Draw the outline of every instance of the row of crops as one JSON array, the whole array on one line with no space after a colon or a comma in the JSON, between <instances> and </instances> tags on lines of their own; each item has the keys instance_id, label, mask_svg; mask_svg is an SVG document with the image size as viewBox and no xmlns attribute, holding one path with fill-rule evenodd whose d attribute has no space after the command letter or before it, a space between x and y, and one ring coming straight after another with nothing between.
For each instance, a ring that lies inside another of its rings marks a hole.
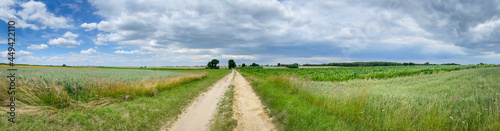
<instances>
[{"instance_id":1,"label":"row of crops","mask_svg":"<svg viewBox=\"0 0 500 131\"><path fill-rule=\"evenodd\" d=\"M409 76L423 74L431 74L441 72L447 72L456 70L460 70L474 68L500 67L500 65L424 65L420 66L389 66L367 67L350 67L328 68L312 68L290 69L241 69L242 72L244 72L255 75L255 76L264 78L268 76L285 74L286 75L295 75L299 77L310 79L316 81L344 81L354 79L365 79L369 78L374 79L387 78L391 78L403 76Z\"/></svg>"}]
</instances>

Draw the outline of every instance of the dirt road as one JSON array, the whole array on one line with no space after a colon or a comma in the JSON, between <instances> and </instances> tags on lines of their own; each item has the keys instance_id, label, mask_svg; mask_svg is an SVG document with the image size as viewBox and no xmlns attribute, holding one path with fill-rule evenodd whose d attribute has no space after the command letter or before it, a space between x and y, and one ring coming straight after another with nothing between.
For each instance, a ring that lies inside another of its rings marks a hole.
<instances>
[{"instance_id":1,"label":"dirt road","mask_svg":"<svg viewBox=\"0 0 500 131\"><path fill-rule=\"evenodd\" d=\"M194 101L180 117L169 130L172 131L202 131L209 130L209 123L211 119L217 111L217 105L223 96L223 94L227 91L228 87L232 81L234 73L234 71L226 76L215 84L206 92L201 95Z\"/></svg>"},{"instance_id":2,"label":"dirt road","mask_svg":"<svg viewBox=\"0 0 500 131\"><path fill-rule=\"evenodd\" d=\"M236 86L234 87L235 92L233 109L234 113L233 118L238 121L238 125L235 130L242 131L264 131L275 130L274 126L270 117L264 112L264 108L258 96L254 92L252 88L243 76L239 72L232 70L234 71L217 82L210 90L203 94L194 101L173 125L169 130L172 131L204 131L209 130L210 125L210 121L217 112L217 104L218 104L231 83Z\"/></svg>"},{"instance_id":3,"label":"dirt road","mask_svg":"<svg viewBox=\"0 0 500 131\"><path fill-rule=\"evenodd\" d=\"M275 130L275 128L271 121L273 120L264 112L264 107L261 102L259 98L255 93L252 88L243 76L238 72L236 72L235 77L233 82L235 93L235 99L233 107L234 113L234 118L239 122L235 130L242 131L264 131Z\"/></svg>"}]
</instances>

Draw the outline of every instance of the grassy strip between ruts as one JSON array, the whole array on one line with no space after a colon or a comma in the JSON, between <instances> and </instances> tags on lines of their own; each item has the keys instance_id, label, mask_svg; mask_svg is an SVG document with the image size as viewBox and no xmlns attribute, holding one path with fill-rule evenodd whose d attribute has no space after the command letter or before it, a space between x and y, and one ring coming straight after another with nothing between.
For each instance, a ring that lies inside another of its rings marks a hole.
<instances>
[{"instance_id":1,"label":"grassy strip between ruts","mask_svg":"<svg viewBox=\"0 0 500 131\"><path fill-rule=\"evenodd\" d=\"M267 77L260 88L255 88L258 90L270 90L273 86L278 87L289 95L295 96L299 99L311 104L310 108L320 108L325 110L329 113L318 114L317 116L328 115L332 113L339 119L351 124L355 124L373 130L498 130L500 123L500 84L498 80L500 77L500 68L484 68L482 69L474 69L429 75L423 75L382 80L354 80L346 82L317 82L305 81L286 75ZM277 108L271 104L270 109L283 112L289 110L285 108ZM276 102L275 97L262 95L262 99L270 99L270 103ZM292 102L294 100L288 100L281 103ZM301 112L297 112L290 115L297 115ZM281 121L286 124L286 119Z\"/></svg>"},{"instance_id":2,"label":"grassy strip between ruts","mask_svg":"<svg viewBox=\"0 0 500 131\"><path fill-rule=\"evenodd\" d=\"M140 97L127 101L111 104L107 106L82 108L71 108L57 109L51 108L34 111L30 111L19 109L16 120L16 124L9 123L7 120L8 115L0 115L0 128L7 130L100 130L104 129L109 130L157 130L167 123L172 123L183 110L195 98L202 92L206 91L210 86L229 73L231 70L206 70L209 76L201 80L185 84L180 85L174 88L169 88L152 97Z\"/></svg>"},{"instance_id":3,"label":"grassy strip between ruts","mask_svg":"<svg viewBox=\"0 0 500 131\"><path fill-rule=\"evenodd\" d=\"M273 122L279 130L358 130L363 129L354 125L350 125L340 119L331 113L322 108L317 107L310 103L304 100L298 96L287 93L287 91L272 84L268 82L252 76L242 73L252 84L253 88L261 99L266 108L270 109L269 116L274 117Z\"/></svg>"},{"instance_id":4,"label":"grassy strip between ruts","mask_svg":"<svg viewBox=\"0 0 500 131\"><path fill-rule=\"evenodd\" d=\"M229 85L229 90L225 93L223 98L221 102L219 102L218 106L218 112L211 121L212 124L210 128L211 130L224 131L232 131L237 125L237 120L233 119L233 112L234 92L234 85Z\"/></svg>"}]
</instances>

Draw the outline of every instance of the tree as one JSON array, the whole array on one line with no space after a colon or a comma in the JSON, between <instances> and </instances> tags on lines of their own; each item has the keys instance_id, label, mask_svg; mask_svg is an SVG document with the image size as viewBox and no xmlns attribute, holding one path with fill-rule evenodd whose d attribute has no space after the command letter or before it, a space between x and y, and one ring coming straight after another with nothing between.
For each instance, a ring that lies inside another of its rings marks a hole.
<instances>
[{"instance_id":1,"label":"tree","mask_svg":"<svg viewBox=\"0 0 500 131\"><path fill-rule=\"evenodd\" d=\"M207 65L206 69L219 69L219 66L216 65L219 64L219 60L215 59L213 59L213 60L208 62Z\"/></svg>"},{"instance_id":2,"label":"tree","mask_svg":"<svg viewBox=\"0 0 500 131\"><path fill-rule=\"evenodd\" d=\"M280 66L282 64L278 63L277 66Z\"/></svg>"},{"instance_id":3,"label":"tree","mask_svg":"<svg viewBox=\"0 0 500 131\"><path fill-rule=\"evenodd\" d=\"M428 62L424 63L424 65L431 65L429 64L431 63Z\"/></svg>"},{"instance_id":4,"label":"tree","mask_svg":"<svg viewBox=\"0 0 500 131\"><path fill-rule=\"evenodd\" d=\"M212 62L210 60L207 65L207 67L212 67Z\"/></svg>"},{"instance_id":5,"label":"tree","mask_svg":"<svg viewBox=\"0 0 500 131\"><path fill-rule=\"evenodd\" d=\"M259 64L253 63L249 66L261 66Z\"/></svg>"},{"instance_id":6,"label":"tree","mask_svg":"<svg viewBox=\"0 0 500 131\"><path fill-rule=\"evenodd\" d=\"M244 63L240 66L242 67L246 67L246 64Z\"/></svg>"},{"instance_id":7,"label":"tree","mask_svg":"<svg viewBox=\"0 0 500 131\"><path fill-rule=\"evenodd\" d=\"M215 59L214 59L211 61L213 66L211 67L218 67L217 64L219 64L219 60Z\"/></svg>"},{"instance_id":8,"label":"tree","mask_svg":"<svg viewBox=\"0 0 500 131\"><path fill-rule=\"evenodd\" d=\"M68 65L64 64L63 63L62 67L66 67Z\"/></svg>"},{"instance_id":9,"label":"tree","mask_svg":"<svg viewBox=\"0 0 500 131\"><path fill-rule=\"evenodd\" d=\"M228 62L228 68L231 69L236 67L236 64L233 59L230 59Z\"/></svg>"},{"instance_id":10,"label":"tree","mask_svg":"<svg viewBox=\"0 0 500 131\"><path fill-rule=\"evenodd\" d=\"M299 64L297 63L293 63L295 64L291 64L287 65L289 64L285 65L287 68L299 68Z\"/></svg>"}]
</instances>

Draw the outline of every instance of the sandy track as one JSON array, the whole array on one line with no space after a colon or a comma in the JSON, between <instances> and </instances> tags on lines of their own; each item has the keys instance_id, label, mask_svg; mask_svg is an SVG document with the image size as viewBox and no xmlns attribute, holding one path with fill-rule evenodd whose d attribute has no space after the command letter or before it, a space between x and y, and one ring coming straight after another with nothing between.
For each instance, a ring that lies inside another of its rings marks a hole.
<instances>
[{"instance_id":1,"label":"sandy track","mask_svg":"<svg viewBox=\"0 0 500 131\"><path fill-rule=\"evenodd\" d=\"M238 72L236 72L235 77L233 81L233 85L235 85L235 99L233 107L234 115L233 117L239 122L235 130L242 131L264 131L275 130L275 128L271 121L273 120L264 112L264 107L261 102L259 98L255 93L252 88L243 76Z\"/></svg>"},{"instance_id":2,"label":"sandy track","mask_svg":"<svg viewBox=\"0 0 500 131\"><path fill-rule=\"evenodd\" d=\"M197 98L187 109L173 125L169 130L172 131L202 131L209 130L209 126L210 121L217 111L217 105L223 96L223 94L227 91L228 87L232 81L234 73L234 71L226 76L211 87L210 90L204 93Z\"/></svg>"}]
</instances>

